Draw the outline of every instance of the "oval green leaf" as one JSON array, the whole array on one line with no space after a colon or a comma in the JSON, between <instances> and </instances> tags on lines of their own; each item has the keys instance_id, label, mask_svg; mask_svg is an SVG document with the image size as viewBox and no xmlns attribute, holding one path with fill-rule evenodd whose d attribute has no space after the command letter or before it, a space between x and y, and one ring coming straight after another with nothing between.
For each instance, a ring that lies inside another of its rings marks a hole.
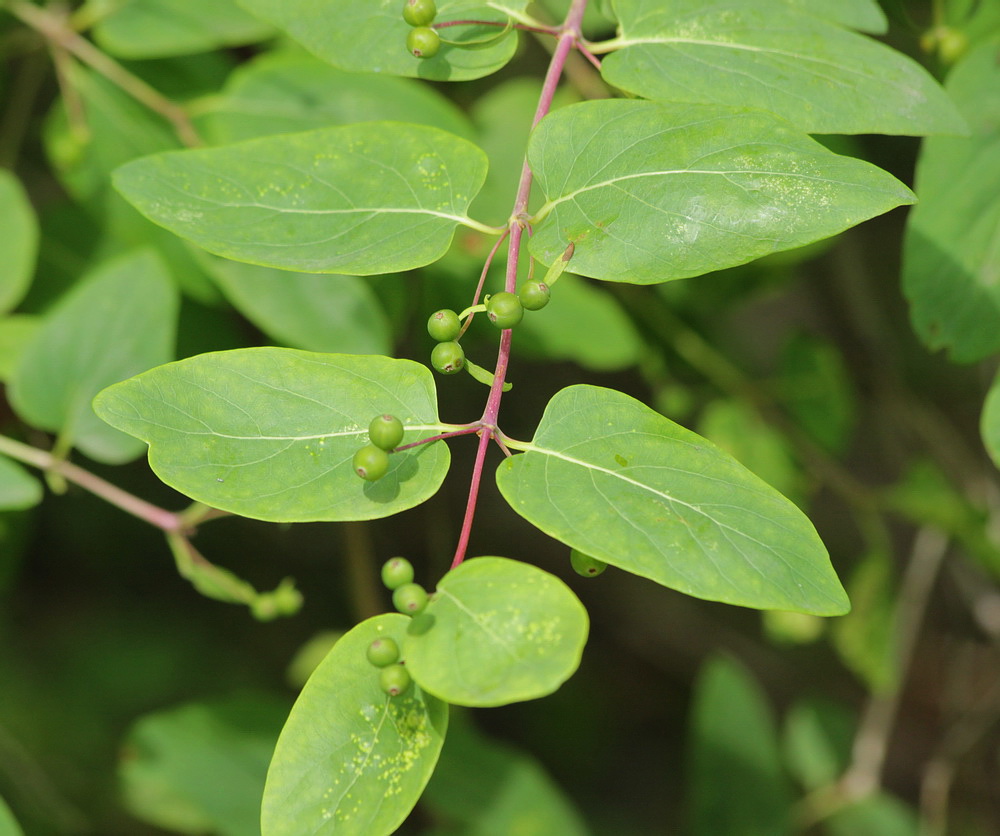
<instances>
[{"instance_id":1,"label":"oval green leaf","mask_svg":"<svg viewBox=\"0 0 1000 836\"><path fill-rule=\"evenodd\" d=\"M573 241L577 244L569 269L599 279L647 284L700 275L826 238L864 220L915 200L910 190L886 172L860 160L838 156L776 117L760 112L714 106L603 100L570 105L547 116L533 133L528 150L529 161L548 202L539 210L530 252L548 265Z\"/></svg>"},{"instance_id":2,"label":"oval green leaf","mask_svg":"<svg viewBox=\"0 0 1000 836\"><path fill-rule=\"evenodd\" d=\"M232 513L263 520L290 522L374 519L394 514L425 501L439 488L451 461L446 443L429 444L391 455L389 474L374 483L363 482L353 471L351 461L356 450L367 443L368 424L375 415L387 413L399 416L406 429L404 444L449 429L438 422L435 385L427 366L380 356L317 354L291 349L265 347L204 354L154 369L101 392L94 402L95 411L108 423L149 443L149 465L164 482L196 500Z\"/></svg>"},{"instance_id":3,"label":"oval green leaf","mask_svg":"<svg viewBox=\"0 0 1000 836\"><path fill-rule=\"evenodd\" d=\"M572 547L608 563L696 597L750 607L839 616L849 609L849 602L815 530L801 510L717 447L621 392L581 384L559 391L548 405L534 437L524 454L506 458L497 471L499 489L515 511L545 532Z\"/></svg>"},{"instance_id":4,"label":"oval green leaf","mask_svg":"<svg viewBox=\"0 0 1000 836\"><path fill-rule=\"evenodd\" d=\"M994 380L987 396L981 418L981 433L986 448L996 467L1000 468L1000 373Z\"/></svg>"},{"instance_id":5,"label":"oval green leaf","mask_svg":"<svg viewBox=\"0 0 1000 836\"><path fill-rule=\"evenodd\" d=\"M261 836L387 836L395 831L416 803L435 766L447 730L448 706L413 684L404 694L391 698L380 690L378 670L364 656L370 642L386 635L401 644L410 619L400 614L384 614L365 621L340 638L306 683L279 737L265 786L261 819Z\"/></svg>"},{"instance_id":6,"label":"oval green leaf","mask_svg":"<svg viewBox=\"0 0 1000 836\"><path fill-rule=\"evenodd\" d=\"M552 693L577 670L589 628L588 614L574 593L558 578L532 565L498 556L469 559L443 577L425 611L413 620L404 647L407 667L421 687L450 703L469 706L494 706L538 698Z\"/></svg>"},{"instance_id":7,"label":"oval green leaf","mask_svg":"<svg viewBox=\"0 0 1000 836\"><path fill-rule=\"evenodd\" d=\"M38 223L33 209L17 177L5 169L0 169L0 250L4 255L3 265L0 269L0 314L13 309L21 300L28 288L34 271L39 236Z\"/></svg>"},{"instance_id":8,"label":"oval green leaf","mask_svg":"<svg viewBox=\"0 0 1000 836\"><path fill-rule=\"evenodd\" d=\"M915 331L930 349L948 348L952 359L960 363L980 360L1000 350L1000 198L997 187L1000 177L1000 69L996 61L996 44L985 44L966 56L950 73L946 86L973 129L969 137L933 137L924 142L916 173L916 190L920 200L908 218L903 253L903 289L911 305L910 315Z\"/></svg>"},{"instance_id":9,"label":"oval green leaf","mask_svg":"<svg viewBox=\"0 0 1000 836\"><path fill-rule=\"evenodd\" d=\"M161 259L152 251L143 249L110 260L85 277L51 309L17 359L9 390L11 405L28 424L59 434L61 443L73 445L92 458L106 463L122 463L142 454L142 445L99 420L91 407L91 400L101 389L173 358L178 296Z\"/></svg>"},{"instance_id":10,"label":"oval green leaf","mask_svg":"<svg viewBox=\"0 0 1000 836\"><path fill-rule=\"evenodd\" d=\"M517 46L517 36L512 32L489 45L467 48L443 44L434 58L417 59L406 49L406 37L412 28L401 18L402 0L327 0L319 4L311 0L239 0L243 6L259 17L277 26L320 58L343 70L415 77L436 81L458 81L482 77L500 69L512 58ZM502 24L509 16L523 14L529 0L438 0L435 23L457 20L488 20ZM499 33L498 27L447 27L448 40L475 40Z\"/></svg>"},{"instance_id":11,"label":"oval green leaf","mask_svg":"<svg viewBox=\"0 0 1000 836\"><path fill-rule=\"evenodd\" d=\"M147 59L207 52L223 47L250 44L274 35L272 28L249 14L230 0L198 0L196 5L187 0L128 0L128 2L113 4L111 13L100 19L94 28L95 40L107 51L122 58Z\"/></svg>"},{"instance_id":12,"label":"oval green leaf","mask_svg":"<svg viewBox=\"0 0 1000 836\"><path fill-rule=\"evenodd\" d=\"M20 465L4 456L0 456L0 511L15 510L23 510L37 505L43 499L43 490L40 482Z\"/></svg>"},{"instance_id":13,"label":"oval green leaf","mask_svg":"<svg viewBox=\"0 0 1000 836\"><path fill-rule=\"evenodd\" d=\"M271 338L290 347L326 353L391 354L392 342L388 318L367 280L353 276L329 276L281 270L222 259L205 254L202 263L233 306Z\"/></svg>"},{"instance_id":14,"label":"oval green leaf","mask_svg":"<svg viewBox=\"0 0 1000 836\"><path fill-rule=\"evenodd\" d=\"M163 153L130 162L116 170L113 181L120 193L150 219L213 253L237 260L301 272L371 274L402 271L432 263L446 253L457 225L471 222L465 212L485 179L487 158L474 144L433 127L388 122L373 122L255 139L225 147Z\"/></svg>"},{"instance_id":15,"label":"oval green leaf","mask_svg":"<svg viewBox=\"0 0 1000 836\"><path fill-rule=\"evenodd\" d=\"M613 42L617 49L603 61L601 73L610 84L646 98L668 102L715 103L738 107L752 107L773 112L808 133L876 133L918 135L938 133L962 133L964 122L942 89L918 63L890 47L807 14L799 14L787 6L778 11L774 0L743 0L710 4L700 0L616 0L621 35Z\"/></svg>"},{"instance_id":16,"label":"oval green leaf","mask_svg":"<svg viewBox=\"0 0 1000 836\"><path fill-rule=\"evenodd\" d=\"M472 140L473 132L468 120L456 105L425 83L400 78L345 72L300 51L265 54L237 68L229 77L222 93L211 101L211 109L205 116L206 132L215 144L225 144L273 134L298 132L324 127L390 119L410 123L431 125Z\"/></svg>"}]
</instances>

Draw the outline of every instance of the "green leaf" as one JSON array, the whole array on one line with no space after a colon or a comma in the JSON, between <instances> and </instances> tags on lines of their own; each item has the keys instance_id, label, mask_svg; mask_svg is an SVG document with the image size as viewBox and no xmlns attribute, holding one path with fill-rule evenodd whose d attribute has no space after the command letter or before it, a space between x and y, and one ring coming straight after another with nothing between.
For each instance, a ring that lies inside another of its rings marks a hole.
<instances>
[{"instance_id":1,"label":"green leaf","mask_svg":"<svg viewBox=\"0 0 1000 836\"><path fill-rule=\"evenodd\" d=\"M548 202L541 208L529 249L548 265L573 241L577 245L570 267L573 272L606 280L648 284L703 274L822 239L913 199L912 193L888 173L860 160L838 156L779 119L762 112L712 106L609 100L570 105L547 116L531 136L528 158Z\"/></svg>"},{"instance_id":2,"label":"green leaf","mask_svg":"<svg viewBox=\"0 0 1000 836\"><path fill-rule=\"evenodd\" d=\"M468 48L443 44L434 58L416 59L406 48L406 37L412 28L401 18L402 0L328 0L320 4L308 0L240 0L241 4L255 15L274 24L323 60L343 70L415 77L436 81L458 81L482 77L500 69L514 56L518 38L513 32L486 47ZM467 19L505 22L510 15L522 14L529 0L439 0L435 23ZM447 39L452 40L475 39L499 33L499 28L480 26L447 27Z\"/></svg>"},{"instance_id":3,"label":"green leaf","mask_svg":"<svg viewBox=\"0 0 1000 836\"><path fill-rule=\"evenodd\" d=\"M31 341L41 324L41 318L31 314L14 314L0 319L0 382L8 382L16 366L17 361L25 346Z\"/></svg>"},{"instance_id":4,"label":"green leaf","mask_svg":"<svg viewBox=\"0 0 1000 836\"><path fill-rule=\"evenodd\" d=\"M1000 373L994 379L987 396L981 418L981 434L986 448L996 467L1000 468Z\"/></svg>"},{"instance_id":5,"label":"green leaf","mask_svg":"<svg viewBox=\"0 0 1000 836\"><path fill-rule=\"evenodd\" d=\"M211 109L205 116L206 132L217 145L279 133L290 133L324 127L387 119L434 126L470 140L473 132L468 120L455 104L426 84L399 78L344 72L307 54L295 51L265 54L236 69L230 76L222 93L211 101Z\"/></svg>"},{"instance_id":6,"label":"green leaf","mask_svg":"<svg viewBox=\"0 0 1000 836\"><path fill-rule=\"evenodd\" d=\"M884 836L917 836L924 831L919 817L914 809L894 796L882 791L878 791L867 797L835 812L825 822L826 830L829 836L855 836L862 833Z\"/></svg>"},{"instance_id":7,"label":"green leaf","mask_svg":"<svg viewBox=\"0 0 1000 836\"><path fill-rule=\"evenodd\" d=\"M39 481L30 474L20 465L6 457L0 456L0 511L27 509L40 503L43 497L43 490Z\"/></svg>"},{"instance_id":8,"label":"green leaf","mask_svg":"<svg viewBox=\"0 0 1000 836\"><path fill-rule=\"evenodd\" d=\"M553 291L553 302L540 311L527 314L518 327L516 347L527 355L549 360L570 360L589 370L605 372L622 370L639 362L645 350L645 345L633 322L614 297L580 278L564 272Z\"/></svg>"},{"instance_id":9,"label":"green leaf","mask_svg":"<svg viewBox=\"0 0 1000 836\"><path fill-rule=\"evenodd\" d=\"M625 394L593 386L579 385L561 390L549 403L527 452L503 460L496 475L500 490L516 512L553 537L593 557L696 597L752 607L835 615L846 613L849 604L815 529L798 508L718 448Z\"/></svg>"},{"instance_id":10,"label":"green leaf","mask_svg":"<svg viewBox=\"0 0 1000 836\"><path fill-rule=\"evenodd\" d=\"M408 631L403 651L409 671L422 688L451 703L470 706L493 706L542 697L553 692L577 670L587 636L589 620L585 609L571 590L558 578L530 564L498 557L481 557L466 561L443 577L425 611L415 618Z\"/></svg>"},{"instance_id":11,"label":"green leaf","mask_svg":"<svg viewBox=\"0 0 1000 836\"><path fill-rule=\"evenodd\" d=\"M457 224L472 223L464 213L484 180L487 162L484 154L469 142L435 128L398 123L374 122L256 139L220 148L163 153L129 163L115 171L114 182L119 191L148 218L211 252L240 261L305 272L353 273L363 275L400 271L432 263L447 251Z\"/></svg>"},{"instance_id":12,"label":"green leaf","mask_svg":"<svg viewBox=\"0 0 1000 836\"><path fill-rule=\"evenodd\" d=\"M703 408L698 427L699 433L728 453L752 472L785 496L798 500L802 493L802 475L795 461L789 441L779 432L763 421L759 414L743 401L732 399L711 401Z\"/></svg>"},{"instance_id":13,"label":"green leaf","mask_svg":"<svg viewBox=\"0 0 1000 836\"><path fill-rule=\"evenodd\" d=\"M808 133L878 133L916 135L963 132L963 121L935 80L916 62L890 47L806 14L798 14L787 7L777 12L773 0L733 0L707 4L702 0L616 0L615 5L621 25L619 38L612 42L618 49L603 60L601 73L609 83L642 97L668 102L713 103L772 111Z\"/></svg>"},{"instance_id":14,"label":"green leaf","mask_svg":"<svg viewBox=\"0 0 1000 836\"><path fill-rule=\"evenodd\" d=\"M782 733L782 745L783 757L788 770L805 790L810 791L833 786L849 766L852 745L856 727L855 719L851 712L839 704L820 700L809 700L795 703L786 715Z\"/></svg>"},{"instance_id":15,"label":"green leaf","mask_svg":"<svg viewBox=\"0 0 1000 836\"><path fill-rule=\"evenodd\" d=\"M23 836L23 832L10 809L2 797L0 797L0 836Z\"/></svg>"},{"instance_id":16,"label":"green leaf","mask_svg":"<svg viewBox=\"0 0 1000 836\"><path fill-rule=\"evenodd\" d=\"M168 830L194 834L211 832L220 836L245 836L259 832L259 809L268 763L287 711L286 701L263 695L248 694L186 704L141 717L130 729L123 744L118 771L125 802L130 812L143 821Z\"/></svg>"},{"instance_id":17,"label":"green leaf","mask_svg":"<svg viewBox=\"0 0 1000 836\"><path fill-rule=\"evenodd\" d=\"M95 460L110 463L127 462L140 454L143 446L97 419L90 402L101 389L172 358L178 302L173 286L159 257L151 250L140 250L104 263L87 275L48 312L40 328L21 353L10 381L9 396L15 411L30 425L59 434L61 445L73 445Z\"/></svg>"},{"instance_id":18,"label":"green leaf","mask_svg":"<svg viewBox=\"0 0 1000 836\"><path fill-rule=\"evenodd\" d=\"M13 309L22 299L30 284L34 269L39 237L38 223L31 205L17 177L5 169L0 169L0 250L4 255L3 265L0 269L0 314Z\"/></svg>"},{"instance_id":19,"label":"green leaf","mask_svg":"<svg viewBox=\"0 0 1000 836\"><path fill-rule=\"evenodd\" d=\"M450 428L438 422L435 386L428 367L409 361L377 356L327 355L289 349L264 347L205 354L160 367L103 391L94 402L95 411L108 423L149 443L150 468L168 485L205 504L248 517L281 522L372 519L387 516L422 503L439 488L451 460L446 443L427 444L390 456L390 472L378 482L364 483L352 470L352 455L367 442L367 429L373 416L384 413L397 415L406 427L405 444Z\"/></svg>"},{"instance_id":20,"label":"green leaf","mask_svg":"<svg viewBox=\"0 0 1000 836\"><path fill-rule=\"evenodd\" d=\"M726 658L716 657L705 664L695 685L690 739L688 796L691 836L781 836L792 833L790 817L792 794L782 769L777 734L769 705L759 685L742 666Z\"/></svg>"},{"instance_id":21,"label":"green leaf","mask_svg":"<svg viewBox=\"0 0 1000 836\"><path fill-rule=\"evenodd\" d=\"M390 354L392 347L389 322L371 287L365 280L352 276L327 276L287 271L236 262L206 255L202 261L233 306L269 336L284 345L319 352L363 354Z\"/></svg>"},{"instance_id":22,"label":"green leaf","mask_svg":"<svg viewBox=\"0 0 1000 836\"><path fill-rule=\"evenodd\" d=\"M390 636L401 644L410 619L400 614L384 614L364 621L342 637L312 674L297 700L280 735L268 773L262 806L261 827L262 836L299 836L306 833L316 836L388 836L401 824L415 804L434 769L447 730L448 706L421 690L416 682L401 696L389 697L380 689L378 671L365 658L366 647L379 636Z\"/></svg>"},{"instance_id":23,"label":"green leaf","mask_svg":"<svg viewBox=\"0 0 1000 836\"><path fill-rule=\"evenodd\" d=\"M231 0L200 0L196 5L187 0L128 0L117 4L112 12L98 21L93 30L95 39L104 50L122 58L145 59L207 52L223 47L250 44L267 38L273 34L272 28L241 9Z\"/></svg>"},{"instance_id":24,"label":"green leaf","mask_svg":"<svg viewBox=\"0 0 1000 836\"><path fill-rule=\"evenodd\" d=\"M888 23L884 13L876 0L780 0L787 5L802 12L851 28L875 34L883 34L887 31Z\"/></svg>"},{"instance_id":25,"label":"green leaf","mask_svg":"<svg viewBox=\"0 0 1000 836\"><path fill-rule=\"evenodd\" d=\"M469 836L585 836L588 832L574 806L539 764L525 753L479 733L469 721L457 722L463 715L452 714L449 726L448 738L434 773L421 800L439 819L458 821L465 829L461 832Z\"/></svg>"},{"instance_id":26,"label":"green leaf","mask_svg":"<svg viewBox=\"0 0 1000 836\"><path fill-rule=\"evenodd\" d=\"M903 250L903 290L910 303L913 327L929 349L947 348L954 362L976 361L1000 350L1000 194L995 186L1000 179L1000 66L996 65L996 45L984 45L966 56L948 76L947 89L973 129L970 137L937 137L926 140L916 169L916 189L920 201L909 216Z\"/></svg>"},{"instance_id":27,"label":"green leaf","mask_svg":"<svg viewBox=\"0 0 1000 836\"><path fill-rule=\"evenodd\" d=\"M871 692L878 694L887 692L897 684L899 675L899 657L896 638L896 610L897 584L891 559L884 553L874 551L864 556L851 573L846 585L852 602L852 612L833 623L832 643L844 665L860 679Z\"/></svg>"}]
</instances>

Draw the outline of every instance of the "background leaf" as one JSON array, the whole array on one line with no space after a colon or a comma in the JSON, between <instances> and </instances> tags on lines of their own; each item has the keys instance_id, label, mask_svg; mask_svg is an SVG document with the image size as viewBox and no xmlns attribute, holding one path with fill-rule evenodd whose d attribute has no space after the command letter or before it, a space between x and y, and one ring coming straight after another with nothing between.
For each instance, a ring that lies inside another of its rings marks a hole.
<instances>
[{"instance_id":1,"label":"background leaf","mask_svg":"<svg viewBox=\"0 0 1000 836\"><path fill-rule=\"evenodd\" d=\"M5 801L0 796L0 836L23 836L23 832L13 815Z\"/></svg>"},{"instance_id":2,"label":"background leaf","mask_svg":"<svg viewBox=\"0 0 1000 836\"><path fill-rule=\"evenodd\" d=\"M292 272L242 263L206 255L203 262L232 305L269 336L284 345L319 352L365 354L391 354L392 344L388 319L371 287L365 280L352 276L331 276Z\"/></svg>"},{"instance_id":3,"label":"background leaf","mask_svg":"<svg viewBox=\"0 0 1000 836\"><path fill-rule=\"evenodd\" d=\"M909 216L903 250L903 290L910 303L913 328L930 349L947 348L955 362L972 362L1000 350L1000 193L995 186L1000 180L1000 68L996 61L996 45L985 44L968 55L952 70L945 86L973 129L969 137L937 137L926 140L916 169L916 189L920 201Z\"/></svg>"},{"instance_id":4,"label":"background leaf","mask_svg":"<svg viewBox=\"0 0 1000 836\"><path fill-rule=\"evenodd\" d=\"M164 482L194 499L235 514L272 521L358 520L384 517L421 503L437 490L447 471L450 458L446 444L428 444L390 456L390 472L377 482L364 482L353 472L351 460L356 450L368 442L367 430L372 417L385 413L397 415L406 427L405 444L447 429L437 419L436 393L429 368L411 361L377 356L330 355L278 348L252 348L201 355L160 367L102 392L95 401L96 412L108 423L149 443L149 465Z\"/></svg>"},{"instance_id":5,"label":"background leaf","mask_svg":"<svg viewBox=\"0 0 1000 836\"><path fill-rule=\"evenodd\" d=\"M220 148L165 153L134 161L115 171L114 186L147 217L209 251L232 259L290 270L368 275L403 270L431 263L446 252L457 225L467 221L466 210L482 183L488 161L473 144L435 128L397 123L373 122L256 139Z\"/></svg>"},{"instance_id":6,"label":"background leaf","mask_svg":"<svg viewBox=\"0 0 1000 836\"><path fill-rule=\"evenodd\" d=\"M123 58L144 59L204 52L223 47L250 44L264 39L273 34L272 28L239 7L231 0L200 0L196 5L187 0L127 0L116 4L112 12L98 21L93 30L95 40L106 51Z\"/></svg>"},{"instance_id":7,"label":"background leaf","mask_svg":"<svg viewBox=\"0 0 1000 836\"><path fill-rule=\"evenodd\" d=\"M91 400L103 388L172 358L178 303L177 295L161 260L150 250L140 250L104 263L87 276L50 311L20 355L10 383L9 396L13 408L27 423L59 434L61 445L72 445L98 461L119 463L133 459L142 452L142 445L99 420L91 408Z\"/></svg>"},{"instance_id":8,"label":"background leaf","mask_svg":"<svg viewBox=\"0 0 1000 836\"><path fill-rule=\"evenodd\" d=\"M16 366L17 360L24 348L30 341L41 324L40 317L28 314L14 314L0 319L0 382L8 382Z\"/></svg>"},{"instance_id":9,"label":"background leaf","mask_svg":"<svg viewBox=\"0 0 1000 836\"><path fill-rule=\"evenodd\" d=\"M279 737L265 787L261 820L263 836L299 836L303 833L344 836L388 836L401 824L415 804L435 766L447 730L448 706L421 690L415 682L402 696L390 697L380 690L378 670L365 659L367 646L380 635L394 638L401 647L410 618L397 614L385 614L366 620L340 638L306 683Z\"/></svg>"},{"instance_id":10,"label":"background leaf","mask_svg":"<svg viewBox=\"0 0 1000 836\"><path fill-rule=\"evenodd\" d=\"M527 754L478 732L466 716L452 712L447 739L434 773L421 800L439 818L459 824L465 836L586 836L588 830L570 801L536 760Z\"/></svg>"},{"instance_id":11,"label":"background leaf","mask_svg":"<svg viewBox=\"0 0 1000 836\"><path fill-rule=\"evenodd\" d=\"M0 169L0 250L4 255L3 265L0 269L0 314L13 309L20 301L29 287L34 269L39 236L38 225L33 209L18 179L6 169Z\"/></svg>"},{"instance_id":12,"label":"background leaf","mask_svg":"<svg viewBox=\"0 0 1000 836\"><path fill-rule=\"evenodd\" d=\"M20 510L32 507L41 502L43 495L41 483L24 468L15 462L0 455L0 511L11 510Z\"/></svg>"},{"instance_id":13,"label":"background leaf","mask_svg":"<svg viewBox=\"0 0 1000 836\"><path fill-rule=\"evenodd\" d=\"M582 604L561 580L529 564L498 557L482 557L465 561L443 577L425 611L415 619L407 634L404 653L411 674L420 686L450 703L471 706L493 706L542 697L555 691L578 667L588 631L588 616Z\"/></svg>"},{"instance_id":14,"label":"background leaf","mask_svg":"<svg viewBox=\"0 0 1000 836\"><path fill-rule=\"evenodd\" d=\"M766 696L752 677L740 664L726 658L716 657L708 661L699 673L695 688L690 726L689 783L690 835L695 836L780 836L792 833L789 812L792 799L791 790L782 770L777 734Z\"/></svg>"},{"instance_id":15,"label":"background leaf","mask_svg":"<svg viewBox=\"0 0 1000 836\"><path fill-rule=\"evenodd\" d=\"M614 0L622 34L614 43L620 48L603 59L601 73L609 83L639 96L666 102L714 103L772 111L808 133L878 133L915 135L963 132L962 120L934 79L916 62L890 47L791 9L789 3L778 12L773 1L735 0L707 4L701 0Z\"/></svg>"},{"instance_id":16,"label":"background leaf","mask_svg":"<svg viewBox=\"0 0 1000 836\"><path fill-rule=\"evenodd\" d=\"M1000 469L1000 374L994 380L986 399L981 419L981 433L987 450L995 465Z\"/></svg>"},{"instance_id":17,"label":"background leaf","mask_svg":"<svg viewBox=\"0 0 1000 836\"><path fill-rule=\"evenodd\" d=\"M218 145L272 134L298 132L317 128L371 121L390 120L434 126L467 139L473 139L471 124L456 105L425 83L373 74L350 73L337 69L305 52L287 50L262 55L234 70L220 95L211 101L208 113L203 117L207 134Z\"/></svg>"},{"instance_id":18,"label":"background leaf","mask_svg":"<svg viewBox=\"0 0 1000 836\"><path fill-rule=\"evenodd\" d=\"M341 69L353 72L371 72L422 78L435 81L456 81L477 78L500 70L512 57L517 45L517 36L513 33L488 46L471 49L442 45L438 55L429 59L416 59L406 48L406 39L411 27L401 18L402 3L395 0L332 0L319 4L303 0L240 0L241 4L257 16L274 24L322 59ZM438 12L435 23L465 19L505 21L510 13L522 13L530 0L442 0L436 4ZM475 29L470 33L480 38L498 31L489 27L449 27L448 39L461 40L461 29Z\"/></svg>"},{"instance_id":19,"label":"background leaf","mask_svg":"<svg viewBox=\"0 0 1000 836\"><path fill-rule=\"evenodd\" d=\"M142 716L130 729L122 745L118 773L127 808L139 819L174 832L197 834L209 832L221 836L247 836L259 832L260 802L271 754L289 708L285 701L262 694L244 694L185 704Z\"/></svg>"},{"instance_id":20,"label":"background leaf","mask_svg":"<svg viewBox=\"0 0 1000 836\"><path fill-rule=\"evenodd\" d=\"M914 199L909 190L886 172L859 160L835 155L782 121L761 112L700 105L662 105L650 102L607 100L568 106L548 115L532 134L527 158L548 201L541 209L529 249L548 265L573 241L577 245L568 269L595 278L646 284L699 275L818 240Z\"/></svg>"},{"instance_id":21,"label":"background leaf","mask_svg":"<svg viewBox=\"0 0 1000 836\"><path fill-rule=\"evenodd\" d=\"M609 389L581 385L564 388L550 401L527 452L503 460L496 474L500 491L514 510L546 533L584 553L693 596L752 607L838 615L848 610L847 598L830 565L826 552L810 522L795 506L715 446L626 395Z\"/></svg>"}]
</instances>

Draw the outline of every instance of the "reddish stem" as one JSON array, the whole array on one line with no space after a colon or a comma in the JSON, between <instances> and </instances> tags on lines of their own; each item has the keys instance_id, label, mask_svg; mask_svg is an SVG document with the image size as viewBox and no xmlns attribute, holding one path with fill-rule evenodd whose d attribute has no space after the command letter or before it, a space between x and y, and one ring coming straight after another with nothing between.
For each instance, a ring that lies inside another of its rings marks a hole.
<instances>
[{"instance_id":1,"label":"reddish stem","mask_svg":"<svg viewBox=\"0 0 1000 836\"><path fill-rule=\"evenodd\" d=\"M481 429L481 424L477 422L461 429L440 434L426 438L404 445L394 448L391 452L395 453L406 450L432 442L454 437L471 434L477 432Z\"/></svg>"},{"instance_id":2,"label":"reddish stem","mask_svg":"<svg viewBox=\"0 0 1000 836\"><path fill-rule=\"evenodd\" d=\"M477 305L489 270L493 260L500 246L509 234L509 228L507 228L494 244L487 257L479 279L472 303L472 306ZM476 313L472 313L467 318L462 327L457 339L460 340L469 327Z\"/></svg>"},{"instance_id":3,"label":"reddish stem","mask_svg":"<svg viewBox=\"0 0 1000 836\"><path fill-rule=\"evenodd\" d=\"M494 379L481 421L482 429L463 523L452 566L456 567L464 561L473 522L486 452L490 439L496 437L497 420L510 356L511 329L502 330ZM547 71L532 124L533 129L549 111L568 56L580 39L580 26L588 0L573 0L564 23L558 30L558 42ZM525 157L516 198L508 224L510 231L505 287L508 292L515 292L521 243L532 182L532 172Z\"/></svg>"}]
</instances>

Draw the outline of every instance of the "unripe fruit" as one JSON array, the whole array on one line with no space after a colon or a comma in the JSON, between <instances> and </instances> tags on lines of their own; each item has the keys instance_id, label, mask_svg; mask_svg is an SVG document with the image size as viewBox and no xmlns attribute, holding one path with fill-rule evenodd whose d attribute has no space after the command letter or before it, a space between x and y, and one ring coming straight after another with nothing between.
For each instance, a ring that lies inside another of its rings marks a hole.
<instances>
[{"instance_id":1,"label":"unripe fruit","mask_svg":"<svg viewBox=\"0 0 1000 836\"><path fill-rule=\"evenodd\" d=\"M402 557L394 557L385 562L382 567L381 572L381 578L384 585L390 590L394 590L402 586L413 582L414 574L414 570L412 564L406 559Z\"/></svg>"},{"instance_id":2,"label":"unripe fruit","mask_svg":"<svg viewBox=\"0 0 1000 836\"><path fill-rule=\"evenodd\" d=\"M436 15L436 8L434 0L407 0L404 4L402 15L405 21L410 25L415 27L422 26L428 26L434 19Z\"/></svg>"},{"instance_id":3,"label":"unripe fruit","mask_svg":"<svg viewBox=\"0 0 1000 836\"><path fill-rule=\"evenodd\" d=\"M360 448L355 454L352 463L355 473L367 481L376 481L385 475L389 467L389 457L386 451L372 444Z\"/></svg>"},{"instance_id":4,"label":"unripe fruit","mask_svg":"<svg viewBox=\"0 0 1000 836\"><path fill-rule=\"evenodd\" d=\"M604 572L607 567L606 563L583 553L575 549L571 549L570 557L572 568L580 575L586 577L594 577Z\"/></svg>"},{"instance_id":5,"label":"unripe fruit","mask_svg":"<svg viewBox=\"0 0 1000 836\"><path fill-rule=\"evenodd\" d=\"M430 336L437 341L442 342L455 340L461 332L461 322L456 312L449 309L443 309L431 314L427 324L427 329Z\"/></svg>"},{"instance_id":6,"label":"unripe fruit","mask_svg":"<svg viewBox=\"0 0 1000 836\"><path fill-rule=\"evenodd\" d=\"M465 354L460 344L454 341L445 341L437 344L431 352L431 365L439 372L443 374L453 374L462 370L465 364Z\"/></svg>"},{"instance_id":7,"label":"unripe fruit","mask_svg":"<svg viewBox=\"0 0 1000 836\"><path fill-rule=\"evenodd\" d=\"M410 582L402 585L395 589L392 596L394 606L401 613L409 615L415 615L423 610L427 606L428 596L425 590L421 585Z\"/></svg>"},{"instance_id":8,"label":"unripe fruit","mask_svg":"<svg viewBox=\"0 0 1000 836\"><path fill-rule=\"evenodd\" d=\"M436 31L426 26L420 26L411 30L406 39L407 48L416 58L430 58L437 54L440 48L441 40Z\"/></svg>"},{"instance_id":9,"label":"unripe fruit","mask_svg":"<svg viewBox=\"0 0 1000 836\"><path fill-rule=\"evenodd\" d=\"M515 294L505 291L492 295L486 305L487 316L494 325L501 329L508 329L517 325L523 317L523 310L522 303Z\"/></svg>"},{"instance_id":10,"label":"unripe fruit","mask_svg":"<svg viewBox=\"0 0 1000 836\"><path fill-rule=\"evenodd\" d=\"M404 666L400 664L393 664L382 669L379 677L381 689L388 695L393 697L398 696L406 691L410 686L412 681L408 672Z\"/></svg>"},{"instance_id":11,"label":"unripe fruit","mask_svg":"<svg viewBox=\"0 0 1000 836\"><path fill-rule=\"evenodd\" d=\"M387 451L395 448L403 438L404 432L403 424L396 416L384 414L373 419L369 427L369 437L373 445Z\"/></svg>"},{"instance_id":12,"label":"unripe fruit","mask_svg":"<svg viewBox=\"0 0 1000 836\"><path fill-rule=\"evenodd\" d=\"M535 311L544 308L550 300L550 288L545 282L529 281L523 285L518 294L521 305L527 310Z\"/></svg>"},{"instance_id":13,"label":"unripe fruit","mask_svg":"<svg viewBox=\"0 0 1000 836\"><path fill-rule=\"evenodd\" d=\"M374 666L381 668L394 664L399 661L400 655L400 651L397 643L391 638L386 637L376 639L370 644L366 652L367 660Z\"/></svg>"}]
</instances>

